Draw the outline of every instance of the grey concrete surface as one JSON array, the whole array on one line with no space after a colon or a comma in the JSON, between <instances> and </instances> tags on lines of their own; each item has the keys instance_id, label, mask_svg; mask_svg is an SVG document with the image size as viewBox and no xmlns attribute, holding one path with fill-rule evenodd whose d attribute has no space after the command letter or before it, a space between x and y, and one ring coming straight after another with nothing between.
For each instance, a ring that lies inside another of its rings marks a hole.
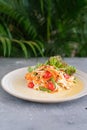
<instances>
[{"instance_id":1,"label":"grey concrete surface","mask_svg":"<svg viewBox=\"0 0 87 130\"><path fill-rule=\"evenodd\" d=\"M87 128L87 96L85 96L79 99L72 101L60 103L51 104L43 103L45 104L39 103L37 103L29 101L25 101L12 96L4 91L0 84L0 130L86 130ZM4 58L0 58L0 81L4 75L13 70L30 65L34 65L39 62L43 62L47 59L46 58L42 58L34 59L35 58L29 59L18 59ZM65 58L65 62L66 61L70 64L76 66L78 70L79 69L85 72L87 72L87 58Z\"/></svg>"}]
</instances>

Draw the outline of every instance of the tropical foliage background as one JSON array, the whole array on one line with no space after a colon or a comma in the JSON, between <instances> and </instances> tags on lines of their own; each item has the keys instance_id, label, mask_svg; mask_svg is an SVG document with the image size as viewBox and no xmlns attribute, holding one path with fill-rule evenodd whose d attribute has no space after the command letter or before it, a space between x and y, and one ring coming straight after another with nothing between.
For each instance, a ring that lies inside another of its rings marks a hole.
<instances>
[{"instance_id":1,"label":"tropical foliage background","mask_svg":"<svg viewBox=\"0 0 87 130\"><path fill-rule=\"evenodd\" d=\"M1 56L8 57L24 57L28 58L29 57L39 57L44 56L59 55L69 57L77 56L80 57L87 56L87 0L36 0L0 0L0 58Z\"/></svg>"}]
</instances>

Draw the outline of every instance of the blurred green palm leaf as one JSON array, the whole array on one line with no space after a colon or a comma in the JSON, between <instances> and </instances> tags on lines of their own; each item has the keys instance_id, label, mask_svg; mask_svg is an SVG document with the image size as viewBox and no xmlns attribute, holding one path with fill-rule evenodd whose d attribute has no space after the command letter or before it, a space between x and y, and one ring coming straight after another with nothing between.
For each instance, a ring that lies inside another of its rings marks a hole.
<instances>
[{"instance_id":1,"label":"blurred green palm leaf","mask_svg":"<svg viewBox=\"0 0 87 130\"><path fill-rule=\"evenodd\" d=\"M3 49L3 55L6 56L10 56L12 52L12 47L17 45L13 45L14 43L21 47L22 50L25 56L25 57L34 56L32 55L36 56L38 55L38 51L39 51L41 56L43 56L42 47L39 43L34 41L37 39L37 33L35 28L31 22L29 18L28 13L27 13L25 5L26 5L26 1L25 3L24 0L20 1L21 0L0 0L0 20L1 18L0 23L0 42L2 43ZM32 52L30 53L29 54L29 49ZM28 46L25 45L27 44Z\"/></svg>"},{"instance_id":2,"label":"blurred green palm leaf","mask_svg":"<svg viewBox=\"0 0 87 130\"><path fill-rule=\"evenodd\" d=\"M14 50L15 49L19 51L18 55L20 55L21 57L22 51L25 56L26 57L39 56L43 56L43 54L46 56L56 55L59 54L63 56L72 56L73 50L75 51L76 50L77 51L74 55L80 56L79 52L83 49L80 45L86 45L86 37L85 29L82 27L87 24L86 16L87 6L87 0L37 0L39 1L33 0L0 0L0 46L1 50L3 47L3 55L6 56L13 56ZM86 17L82 19L83 14Z\"/></svg>"}]
</instances>

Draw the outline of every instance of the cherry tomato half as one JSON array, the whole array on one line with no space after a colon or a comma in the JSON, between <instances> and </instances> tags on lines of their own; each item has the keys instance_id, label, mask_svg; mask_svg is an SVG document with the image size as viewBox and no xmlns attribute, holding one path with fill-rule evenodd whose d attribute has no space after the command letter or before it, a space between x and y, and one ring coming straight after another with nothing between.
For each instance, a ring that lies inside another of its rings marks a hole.
<instances>
[{"instance_id":1,"label":"cherry tomato half","mask_svg":"<svg viewBox=\"0 0 87 130\"><path fill-rule=\"evenodd\" d=\"M43 77L44 79L48 79L52 77L52 74L48 71L46 71Z\"/></svg>"},{"instance_id":2,"label":"cherry tomato half","mask_svg":"<svg viewBox=\"0 0 87 130\"><path fill-rule=\"evenodd\" d=\"M55 87L53 83L51 82L49 82L47 87L49 90L54 91Z\"/></svg>"},{"instance_id":3,"label":"cherry tomato half","mask_svg":"<svg viewBox=\"0 0 87 130\"><path fill-rule=\"evenodd\" d=\"M34 83L33 82L29 82L28 85L29 88L33 88L34 87Z\"/></svg>"},{"instance_id":4,"label":"cherry tomato half","mask_svg":"<svg viewBox=\"0 0 87 130\"><path fill-rule=\"evenodd\" d=\"M68 74L64 74L64 77L67 79L71 78L70 77Z\"/></svg>"}]
</instances>

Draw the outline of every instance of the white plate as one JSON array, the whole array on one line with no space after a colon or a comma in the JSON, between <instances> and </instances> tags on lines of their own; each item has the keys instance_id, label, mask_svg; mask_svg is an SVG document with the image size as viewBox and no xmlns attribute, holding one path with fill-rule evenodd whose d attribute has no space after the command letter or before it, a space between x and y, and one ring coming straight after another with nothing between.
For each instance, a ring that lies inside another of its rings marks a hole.
<instances>
[{"instance_id":1,"label":"white plate","mask_svg":"<svg viewBox=\"0 0 87 130\"><path fill-rule=\"evenodd\" d=\"M26 81L24 77L27 72L28 67L27 69L27 67L19 69L18 69L11 72L4 76L1 81L2 88L7 92L12 95L19 98L30 101L41 102L45 103L45 102L49 103L53 103L60 102L68 101L72 100L77 99L86 95L87 95L87 74L81 71L77 71L76 76L76 77L80 78L80 79L83 83L84 85L82 90L76 94L72 96L67 97L65 94L65 97L60 94L57 92L53 94L52 94L45 92L34 90L30 88L27 87L27 85Z\"/></svg>"}]
</instances>

